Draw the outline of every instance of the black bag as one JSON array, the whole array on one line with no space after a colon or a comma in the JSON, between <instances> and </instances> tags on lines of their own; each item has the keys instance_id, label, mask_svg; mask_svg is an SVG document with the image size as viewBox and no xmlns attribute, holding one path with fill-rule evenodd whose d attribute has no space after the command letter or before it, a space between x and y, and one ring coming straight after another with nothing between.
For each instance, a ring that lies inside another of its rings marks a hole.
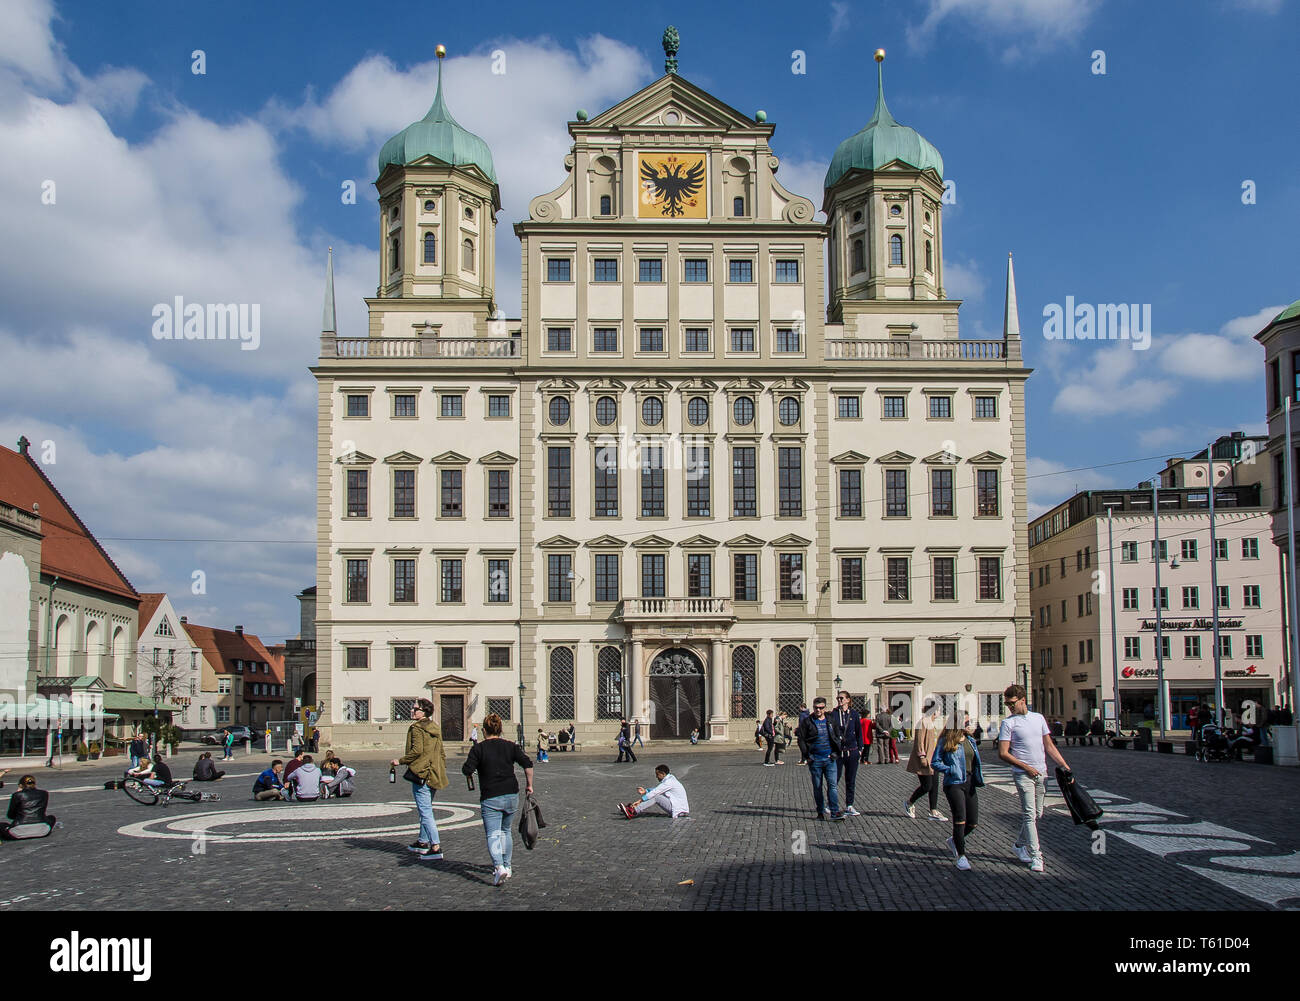
<instances>
[{"instance_id":1,"label":"black bag","mask_svg":"<svg viewBox=\"0 0 1300 1001\"><path fill-rule=\"evenodd\" d=\"M1099 829L1098 820L1104 812L1071 773L1058 766L1055 770L1055 775L1063 797L1076 825L1082 824L1094 831Z\"/></svg>"},{"instance_id":2,"label":"black bag","mask_svg":"<svg viewBox=\"0 0 1300 1001\"><path fill-rule=\"evenodd\" d=\"M407 781L417 785L423 785L425 781L413 772L408 764L402 778Z\"/></svg>"}]
</instances>

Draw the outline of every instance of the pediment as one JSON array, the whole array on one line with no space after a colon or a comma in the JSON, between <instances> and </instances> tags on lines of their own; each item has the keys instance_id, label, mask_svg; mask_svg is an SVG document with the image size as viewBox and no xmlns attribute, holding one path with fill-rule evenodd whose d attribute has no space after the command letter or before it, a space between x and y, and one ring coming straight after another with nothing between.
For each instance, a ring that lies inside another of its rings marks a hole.
<instances>
[{"instance_id":1,"label":"pediment","mask_svg":"<svg viewBox=\"0 0 1300 1001\"><path fill-rule=\"evenodd\" d=\"M455 688L472 688L476 686L476 681L465 677L451 674L438 677L425 684L426 688L434 689Z\"/></svg>"},{"instance_id":2,"label":"pediment","mask_svg":"<svg viewBox=\"0 0 1300 1001\"><path fill-rule=\"evenodd\" d=\"M587 386L587 392L592 393L612 391L623 391L626 387L625 383L620 380L608 377L605 377L589 382Z\"/></svg>"},{"instance_id":3,"label":"pediment","mask_svg":"<svg viewBox=\"0 0 1300 1001\"><path fill-rule=\"evenodd\" d=\"M967 460L970 463L1001 463L1007 461L1006 457L992 451L985 451Z\"/></svg>"},{"instance_id":4,"label":"pediment","mask_svg":"<svg viewBox=\"0 0 1300 1001\"><path fill-rule=\"evenodd\" d=\"M658 548L669 548L673 545L672 541L656 534L651 534L635 541L631 544L635 547Z\"/></svg>"},{"instance_id":5,"label":"pediment","mask_svg":"<svg viewBox=\"0 0 1300 1001\"><path fill-rule=\"evenodd\" d=\"M377 462L376 458L354 449L353 451L343 454L336 460L338 464L349 465L368 465Z\"/></svg>"},{"instance_id":6,"label":"pediment","mask_svg":"<svg viewBox=\"0 0 1300 1001\"><path fill-rule=\"evenodd\" d=\"M724 388L726 392L737 392L741 391L750 392L760 392L763 388L761 383L751 378L736 379L727 384Z\"/></svg>"},{"instance_id":7,"label":"pediment","mask_svg":"<svg viewBox=\"0 0 1300 1001\"><path fill-rule=\"evenodd\" d=\"M683 392L692 391L716 391L718 387L716 383L711 380L700 377L694 377L683 382L678 386L679 390Z\"/></svg>"},{"instance_id":8,"label":"pediment","mask_svg":"<svg viewBox=\"0 0 1300 1001\"><path fill-rule=\"evenodd\" d=\"M766 544L764 540L750 534L746 533L733 538L727 541L725 545L729 547L760 547Z\"/></svg>"},{"instance_id":9,"label":"pediment","mask_svg":"<svg viewBox=\"0 0 1300 1001\"><path fill-rule=\"evenodd\" d=\"M641 128L664 128L679 132L686 128L713 131L770 129L676 74L667 74L593 118L583 126L595 130L631 130ZM681 119L672 125L664 120L664 113L675 110Z\"/></svg>"},{"instance_id":10,"label":"pediment","mask_svg":"<svg viewBox=\"0 0 1300 1001\"><path fill-rule=\"evenodd\" d=\"M720 544L718 540L709 537L702 534L699 534L677 544L684 548L715 548Z\"/></svg>"},{"instance_id":11,"label":"pediment","mask_svg":"<svg viewBox=\"0 0 1300 1001\"><path fill-rule=\"evenodd\" d=\"M798 547L805 548L813 544L811 541L796 534L791 533L773 541L769 544L774 547Z\"/></svg>"},{"instance_id":12,"label":"pediment","mask_svg":"<svg viewBox=\"0 0 1300 1001\"><path fill-rule=\"evenodd\" d=\"M511 465L518 462L518 458L498 450L481 457L478 462L485 465Z\"/></svg>"},{"instance_id":13,"label":"pediment","mask_svg":"<svg viewBox=\"0 0 1300 1001\"><path fill-rule=\"evenodd\" d=\"M864 463L870 460L868 456L855 450L850 450L833 457L830 461L833 463L852 464L850 463Z\"/></svg>"},{"instance_id":14,"label":"pediment","mask_svg":"<svg viewBox=\"0 0 1300 1001\"><path fill-rule=\"evenodd\" d=\"M954 465L962 461L960 457L951 452L941 451L928 456L920 461L927 464L950 465Z\"/></svg>"},{"instance_id":15,"label":"pediment","mask_svg":"<svg viewBox=\"0 0 1300 1001\"><path fill-rule=\"evenodd\" d=\"M639 381L632 386L633 390L638 392L651 391L655 391L666 392L672 390L672 384L666 380L650 377Z\"/></svg>"},{"instance_id":16,"label":"pediment","mask_svg":"<svg viewBox=\"0 0 1300 1001\"><path fill-rule=\"evenodd\" d=\"M915 457L906 453L897 450L877 458L876 461L881 464L901 464L910 463L915 461Z\"/></svg>"},{"instance_id":17,"label":"pediment","mask_svg":"<svg viewBox=\"0 0 1300 1001\"><path fill-rule=\"evenodd\" d=\"M773 383L772 388L773 392L784 391L796 391L805 392L810 389L810 384L802 380L795 378L788 377Z\"/></svg>"},{"instance_id":18,"label":"pediment","mask_svg":"<svg viewBox=\"0 0 1300 1001\"><path fill-rule=\"evenodd\" d=\"M919 676L914 675L904 671L898 671L886 675L880 676L873 680L873 684L918 684L922 683L926 680Z\"/></svg>"},{"instance_id":19,"label":"pediment","mask_svg":"<svg viewBox=\"0 0 1300 1001\"><path fill-rule=\"evenodd\" d=\"M423 461L421 458L407 451L403 450L388 456L383 459L384 463L391 464L418 464Z\"/></svg>"},{"instance_id":20,"label":"pediment","mask_svg":"<svg viewBox=\"0 0 1300 1001\"><path fill-rule=\"evenodd\" d=\"M556 378L546 380L540 383L538 387L542 392L567 391L574 391L579 388L577 383L572 380L565 378Z\"/></svg>"},{"instance_id":21,"label":"pediment","mask_svg":"<svg viewBox=\"0 0 1300 1001\"><path fill-rule=\"evenodd\" d=\"M580 545L577 541L562 535L557 535L549 538L538 543L538 547L543 549L552 548L561 549L566 548L571 549L575 549Z\"/></svg>"},{"instance_id":22,"label":"pediment","mask_svg":"<svg viewBox=\"0 0 1300 1001\"><path fill-rule=\"evenodd\" d=\"M598 548L603 549L622 548L627 545L626 541L611 535L607 534L594 539L588 540L584 545L589 548Z\"/></svg>"},{"instance_id":23,"label":"pediment","mask_svg":"<svg viewBox=\"0 0 1300 1001\"><path fill-rule=\"evenodd\" d=\"M471 460L466 456L452 450L450 450L433 457L430 461L435 464L442 465L463 465L468 464Z\"/></svg>"}]
</instances>

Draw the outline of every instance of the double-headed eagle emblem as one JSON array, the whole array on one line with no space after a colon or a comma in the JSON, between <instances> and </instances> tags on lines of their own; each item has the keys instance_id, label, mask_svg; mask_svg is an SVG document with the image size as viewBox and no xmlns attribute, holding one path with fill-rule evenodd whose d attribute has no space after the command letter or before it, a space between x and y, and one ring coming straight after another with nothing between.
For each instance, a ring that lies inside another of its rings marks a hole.
<instances>
[{"instance_id":1,"label":"double-headed eagle emblem","mask_svg":"<svg viewBox=\"0 0 1300 1001\"><path fill-rule=\"evenodd\" d=\"M661 206L663 216L673 218L682 216L692 197L702 191L705 175L704 159L697 160L689 166L669 156L657 166L645 159L641 164L641 180L647 188L653 188L653 197Z\"/></svg>"}]
</instances>

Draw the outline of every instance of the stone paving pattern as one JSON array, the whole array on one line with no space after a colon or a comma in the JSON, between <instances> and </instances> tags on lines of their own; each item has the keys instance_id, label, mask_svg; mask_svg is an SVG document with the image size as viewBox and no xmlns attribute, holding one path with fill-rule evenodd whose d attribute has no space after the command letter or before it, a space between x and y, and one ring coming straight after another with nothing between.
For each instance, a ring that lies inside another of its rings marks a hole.
<instances>
[{"instance_id":1,"label":"stone paving pattern","mask_svg":"<svg viewBox=\"0 0 1300 1001\"><path fill-rule=\"evenodd\" d=\"M253 777L267 762L263 754L239 755L215 805L176 801L165 809L136 804L119 792L85 789L115 775L116 768L74 766L37 773L65 827L43 841L0 844L0 909L462 909L766 909L1262 909L1264 903L1203 882L1174 862L1110 837L1105 855L1093 855L1089 832L1056 815L1040 822L1048 872L1036 876L1009 854L1018 825L1016 797L994 787L980 790L980 826L968 845L973 871L957 872L944 846L951 825L925 819L922 799L915 821L901 814L901 801L916 785L902 764L861 767L855 806L864 814L839 825L814 818L808 772L794 763L766 769L754 748L723 752L651 745L636 764L615 764L613 750L558 754L537 768L536 791L548 823L536 851L525 851L516 833L514 878L496 890L479 823L443 834L444 862L421 861L404 849L417 830L414 812L372 823L409 824L409 834L359 835L339 840L226 844L210 841L205 855L191 855L189 841L137 839L117 833L123 825L211 811L261 808L249 798ZM1278 856L1300 850L1300 771L1245 763L1202 765L1180 755L1062 747L1083 784L1272 841L1258 852ZM693 815L687 819L648 816L631 822L615 815L615 803L654 783L653 766L666 761L688 789ZM409 785L387 783L387 753L346 756L359 773L359 795L344 803L409 802ZM451 784L438 799L474 805L454 759L448 761ZM182 753L172 764L177 776L188 774L196 754ZM1177 856L1194 865L1221 851ZM300 825L314 831L340 826L328 820ZM980 749L986 763L997 756L986 740ZM4 794L16 786L17 772L9 773ZM275 804L272 808L290 813L302 806ZM792 850L806 836L806 854Z\"/></svg>"}]
</instances>

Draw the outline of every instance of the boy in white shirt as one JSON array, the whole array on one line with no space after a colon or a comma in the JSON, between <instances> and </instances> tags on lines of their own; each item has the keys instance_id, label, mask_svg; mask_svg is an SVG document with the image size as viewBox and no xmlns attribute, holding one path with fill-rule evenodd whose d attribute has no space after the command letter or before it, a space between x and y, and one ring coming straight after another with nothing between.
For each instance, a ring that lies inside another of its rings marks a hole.
<instances>
[{"instance_id":1,"label":"boy in white shirt","mask_svg":"<svg viewBox=\"0 0 1300 1001\"><path fill-rule=\"evenodd\" d=\"M685 789L677 778L671 774L667 765L661 764L654 771L660 783L650 790L639 786L637 792L642 797L640 801L632 803L619 803L619 810L629 819L633 819L653 806L658 806L673 818L689 815L689 806Z\"/></svg>"},{"instance_id":2,"label":"boy in white shirt","mask_svg":"<svg viewBox=\"0 0 1300 1001\"><path fill-rule=\"evenodd\" d=\"M1000 758L1010 764L1020 801L1022 825L1014 847L1015 857L1030 864L1032 872L1044 872L1044 863L1035 822L1043 815L1046 793L1045 774L1048 756L1068 772L1069 767L1051 739L1049 727L1042 715L1028 710L1025 687L1011 684L1004 692L1004 698L1011 713L1002 723L998 737Z\"/></svg>"}]
</instances>

